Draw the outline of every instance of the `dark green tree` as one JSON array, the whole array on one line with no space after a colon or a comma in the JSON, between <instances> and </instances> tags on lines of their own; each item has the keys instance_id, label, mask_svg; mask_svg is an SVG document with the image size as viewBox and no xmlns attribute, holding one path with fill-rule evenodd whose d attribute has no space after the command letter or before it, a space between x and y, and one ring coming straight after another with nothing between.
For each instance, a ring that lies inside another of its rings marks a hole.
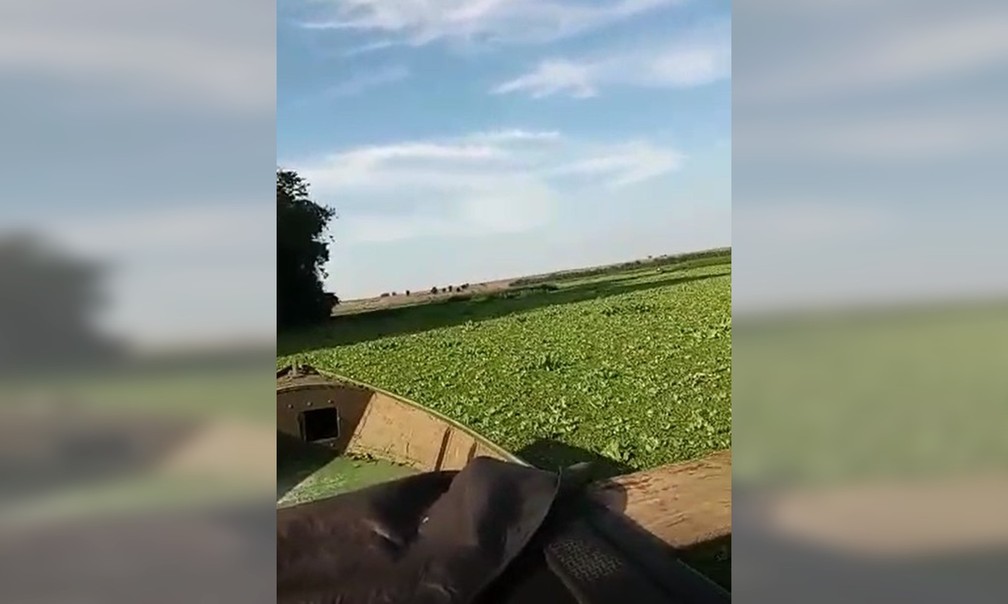
<instances>
[{"instance_id":1,"label":"dark green tree","mask_svg":"<svg viewBox=\"0 0 1008 604\"><path fill-rule=\"evenodd\" d=\"M312 201L309 194L309 184L295 172L277 168L277 286L277 318L279 327L301 326L320 321L330 315L333 302L323 289L322 281L326 276L323 266L329 259L329 239L324 234L329 221L335 217L335 210Z\"/></svg>"},{"instance_id":2,"label":"dark green tree","mask_svg":"<svg viewBox=\"0 0 1008 604\"><path fill-rule=\"evenodd\" d=\"M0 373L41 368L78 367L107 363L118 359L121 352L120 344L97 330L96 320L106 301L105 285L106 267L65 252L31 233L0 234Z\"/></svg>"}]
</instances>

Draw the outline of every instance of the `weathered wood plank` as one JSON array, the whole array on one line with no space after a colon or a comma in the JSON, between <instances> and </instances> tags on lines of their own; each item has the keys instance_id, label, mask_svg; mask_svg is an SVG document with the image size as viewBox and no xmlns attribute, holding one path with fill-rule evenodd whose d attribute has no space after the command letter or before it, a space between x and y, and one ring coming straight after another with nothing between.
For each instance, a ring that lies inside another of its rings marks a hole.
<instances>
[{"instance_id":1,"label":"weathered wood plank","mask_svg":"<svg viewBox=\"0 0 1008 604\"><path fill-rule=\"evenodd\" d=\"M601 481L592 487L592 496L608 508L623 513L644 529L673 547L685 548L731 535L731 451L721 451L701 460L665 466Z\"/></svg>"}]
</instances>

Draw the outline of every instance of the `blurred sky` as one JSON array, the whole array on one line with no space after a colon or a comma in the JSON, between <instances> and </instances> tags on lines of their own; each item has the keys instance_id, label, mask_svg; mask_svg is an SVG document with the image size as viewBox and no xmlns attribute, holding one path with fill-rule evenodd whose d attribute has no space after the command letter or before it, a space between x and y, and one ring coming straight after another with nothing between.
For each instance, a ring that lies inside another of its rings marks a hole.
<instances>
[{"instance_id":1,"label":"blurred sky","mask_svg":"<svg viewBox=\"0 0 1008 604\"><path fill-rule=\"evenodd\" d=\"M735 23L745 23L734 31L733 132L734 136L733 205L734 245L733 302L736 312L869 302L988 296L1008 294L1008 239L1004 235L1008 209L993 183L1002 181L1008 141L1008 126L1003 113L1008 94L1008 3L992 1L944 2L925 0L818 2L775 0L768 2L736 2L733 7Z\"/></svg>"},{"instance_id":2,"label":"blurred sky","mask_svg":"<svg viewBox=\"0 0 1008 604\"><path fill-rule=\"evenodd\" d=\"M49 0L6 3L0 9L0 114L0 170L5 186L0 230L28 229L44 236L69 253L111 263L107 327L144 345L169 345L226 339L273 339L275 332L275 212L272 199L275 133L275 3L270 0L218 0L212 3L185 0L171 5L151 2Z\"/></svg>"},{"instance_id":3,"label":"blurred sky","mask_svg":"<svg viewBox=\"0 0 1008 604\"><path fill-rule=\"evenodd\" d=\"M1008 209L1003 200L1008 90L1008 5L1002 1L892 0L739 0L733 3L733 459L733 598L756 602L1005 602L1004 559L1008 537L1004 513L1006 453L1005 419L1008 265ZM853 307L891 302L891 312L855 313ZM788 311L832 306L838 317ZM757 311L774 311L781 321L759 321ZM976 298L995 298L989 305L962 304Z\"/></svg>"},{"instance_id":4,"label":"blurred sky","mask_svg":"<svg viewBox=\"0 0 1008 604\"><path fill-rule=\"evenodd\" d=\"M280 3L278 17L278 162L307 176L317 200L338 209L328 287L344 298L512 276L730 244L731 90L730 3L721 1L621 0L530 2L313 2L297 0Z\"/></svg>"}]
</instances>

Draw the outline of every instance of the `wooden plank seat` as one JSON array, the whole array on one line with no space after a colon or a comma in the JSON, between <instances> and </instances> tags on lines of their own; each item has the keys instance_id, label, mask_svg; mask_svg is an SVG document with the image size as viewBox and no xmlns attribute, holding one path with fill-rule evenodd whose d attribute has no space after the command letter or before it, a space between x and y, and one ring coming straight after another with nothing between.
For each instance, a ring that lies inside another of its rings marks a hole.
<instances>
[{"instance_id":1,"label":"wooden plank seat","mask_svg":"<svg viewBox=\"0 0 1008 604\"><path fill-rule=\"evenodd\" d=\"M675 550L680 559L725 589L730 591L731 579L731 450L718 452L699 460L669 465L600 481L590 487L590 496L595 502L627 519L647 534Z\"/></svg>"},{"instance_id":2,"label":"wooden plank seat","mask_svg":"<svg viewBox=\"0 0 1008 604\"><path fill-rule=\"evenodd\" d=\"M700 460L663 466L653 469L616 477L595 483L592 488L592 497L607 508L624 514L650 533L674 548L686 548L728 536L731 532L731 451L721 451Z\"/></svg>"}]
</instances>

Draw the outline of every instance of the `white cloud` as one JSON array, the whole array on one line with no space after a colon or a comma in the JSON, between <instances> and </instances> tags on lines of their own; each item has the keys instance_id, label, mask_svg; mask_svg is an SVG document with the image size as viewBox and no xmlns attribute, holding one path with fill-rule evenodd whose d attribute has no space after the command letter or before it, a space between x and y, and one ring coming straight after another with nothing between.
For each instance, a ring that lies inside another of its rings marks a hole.
<instances>
[{"instance_id":1,"label":"white cloud","mask_svg":"<svg viewBox=\"0 0 1008 604\"><path fill-rule=\"evenodd\" d=\"M476 133L467 137L471 140L489 142L505 142L510 141L514 142L523 141L533 142L546 141L554 141L558 140L562 137L558 131L531 131L519 129L505 129L500 130Z\"/></svg>"},{"instance_id":2,"label":"white cloud","mask_svg":"<svg viewBox=\"0 0 1008 604\"><path fill-rule=\"evenodd\" d=\"M601 88L608 86L633 86L655 88L692 88L729 78L731 73L731 45L730 30L723 27L713 31L690 35L688 39L654 48L638 49L605 57L586 57L578 59L553 58L545 60L528 72L496 86L490 91L494 94L527 93L533 98L541 98L564 93L575 98L590 98L598 95Z\"/></svg>"},{"instance_id":3,"label":"white cloud","mask_svg":"<svg viewBox=\"0 0 1008 604\"><path fill-rule=\"evenodd\" d=\"M350 213L337 228L346 235L341 240L360 243L380 243L427 237L480 237L489 235L522 233L548 225L554 216L555 200L553 192L534 183L516 183L496 192L485 192L474 197L461 199L456 202L417 208L407 213L389 214Z\"/></svg>"},{"instance_id":4,"label":"white cloud","mask_svg":"<svg viewBox=\"0 0 1008 604\"><path fill-rule=\"evenodd\" d=\"M331 6L331 17L303 23L303 27L314 29L356 30L392 36L395 41L417 46L443 40L467 43L535 43L550 41L597 29L618 21L677 3L682 0L606 0L589 4L572 0L561 2L542 0L445 0L435 3L424 0L328 0L325 4ZM366 51L387 46L392 40L382 40L362 49Z\"/></svg>"},{"instance_id":5,"label":"white cloud","mask_svg":"<svg viewBox=\"0 0 1008 604\"><path fill-rule=\"evenodd\" d=\"M605 154L593 156L551 169L549 173L561 175L566 174L599 175L607 177L606 185L615 188L634 184L680 168L684 157L676 151L658 148L646 143L637 142L618 146Z\"/></svg>"},{"instance_id":6,"label":"white cloud","mask_svg":"<svg viewBox=\"0 0 1008 604\"><path fill-rule=\"evenodd\" d=\"M608 68L605 63L580 63L559 59L551 59L541 62L535 70L499 85L491 91L495 94L503 94L526 91L534 98L541 98L561 92L567 92L576 98L587 98L596 96L598 80Z\"/></svg>"},{"instance_id":7,"label":"white cloud","mask_svg":"<svg viewBox=\"0 0 1008 604\"><path fill-rule=\"evenodd\" d=\"M507 151L499 146L459 140L445 142L413 141L355 148L331 155L320 161L310 161L299 169L317 192L337 192L355 189L368 191L406 186L448 186L461 183L468 166L485 164L503 159Z\"/></svg>"},{"instance_id":8,"label":"white cloud","mask_svg":"<svg viewBox=\"0 0 1008 604\"><path fill-rule=\"evenodd\" d=\"M401 160L483 160L490 159L504 155L505 151L498 147L490 145L471 144L467 142L406 142L387 145L364 147L339 154L335 158L342 160L347 160L354 163L361 162L371 164L382 161Z\"/></svg>"},{"instance_id":9,"label":"white cloud","mask_svg":"<svg viewBox=\"0 0 1008 604\"><path fill-rule=\"evenodd\" d=\"M614 188L631 186L679 169L683 158L677 151L640 141L616 144L595 144L564 138L559 132L503 129L432 141L411 141L350 149L316 160L288 163L311 183L314 196L338 207L341 217L335 226L338 239L369 242L397 240L434 235L447 236L472 236L526 232L549 224L557 204L580 191L604 186Z\"/></svg>"}]
</instances>

